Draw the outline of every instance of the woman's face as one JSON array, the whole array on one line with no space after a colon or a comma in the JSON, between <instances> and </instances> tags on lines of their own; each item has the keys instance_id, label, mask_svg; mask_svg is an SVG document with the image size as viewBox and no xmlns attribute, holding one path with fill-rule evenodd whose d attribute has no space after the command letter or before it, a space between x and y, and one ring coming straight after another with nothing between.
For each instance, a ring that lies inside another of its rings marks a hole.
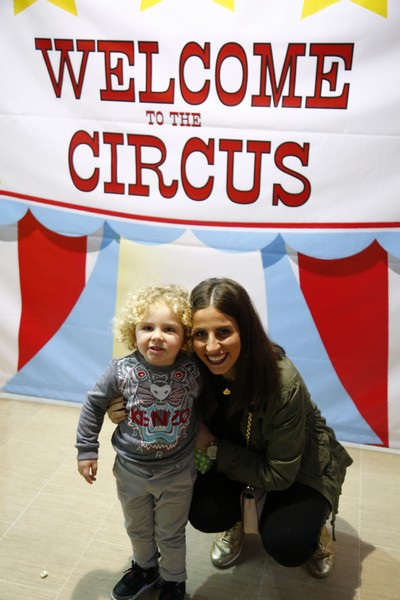
<instances>
[{"instance_id":1,"label":"woman's face","mask_svg":"<svg viewBox=\"0 0 400 600\"><path fill-rule=\"evenodd\" d=\"M241 350L241 342L238 326L234 318L220 311L212 306L195 311L193 315L193 347L196 354L205 364L214 375L222 375L231 380L235 379L235 365Z\"/></svg>"}]
</instances>

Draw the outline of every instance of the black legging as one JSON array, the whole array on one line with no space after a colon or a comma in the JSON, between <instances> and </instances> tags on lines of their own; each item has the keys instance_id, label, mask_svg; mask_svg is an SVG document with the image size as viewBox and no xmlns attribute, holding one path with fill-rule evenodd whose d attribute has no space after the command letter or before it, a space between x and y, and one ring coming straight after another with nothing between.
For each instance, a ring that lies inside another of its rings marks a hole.
<instances>
[{"instance_id":1,"label":"black legging","mask_svg":"<svg viewBox=\"0 0 400 600\"><path fill-rule=\"evenodd\" d=\"M320 531L331 511L329 504L322 495L311 487L294 482L287 490L268 492L260 522L260 530L263 545L267 553L283 566L292 567L301 565L311 558L318 546ZM194 528L207 533L229 530L236 522L241 520L240 494L245 486L241 483L229 479L223 474L212 469L204 475L199 474L194 485L193 496L189 517L190 522Z\"/></svg>"}]
</instances>

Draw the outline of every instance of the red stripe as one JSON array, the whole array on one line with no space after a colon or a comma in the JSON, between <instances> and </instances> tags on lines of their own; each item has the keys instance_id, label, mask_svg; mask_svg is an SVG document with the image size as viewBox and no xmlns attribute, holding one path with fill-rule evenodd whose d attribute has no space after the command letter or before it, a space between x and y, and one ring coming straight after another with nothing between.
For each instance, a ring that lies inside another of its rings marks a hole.
<instances>
[{"instance_id":1,"label":"red stripe","mask_svg":"<svg viewBox=\"0 0 400 600\"><path fill-rule=\"evenodd\" d=\"M320 260L299 254L300 278L301 287L321 337L331 361L342 383L362 415L382 441L384 446L388 446L388 418L387 395L388 359L388 275L387 254L376 241L371 246L355 256L338 260Z\"/></svg>"},{"instance_id":2,"label":"red stripe","mask_svg":"<svg viewBox=\"0 0 400 600\"><path fill-rule=\"evenodd\" d=\"M277 229L281 230L290 229L307 229L316 230L321 229L325 230L348 229L396 229L400 228L400 222L395 221L375 222L304 222L300 223L280 222L248 222L216 221L196 220L172 218L135 214L70 203L49 199L45 199L33 196L0 190L0 195L11 197L43 205L54 206L67 209L72 211L76 211L96 214L100 216L108 217L121 218L129 220L185 226L219 227L228 228L234 228L238 227L246 229Z\"/></svg>"},{"instance_id":3,"label":"red stripe","mask_svg":"<svg viewBox=\"0 0 400 600\"><path fill-rule=\"evenodd\" d=\"M62 324L75 304L85 285L86 251L86 237L77 238L62 236L46 229L28 212L18 225L18 247L22 306L19 335L19 357L18 368L20 369L31 359L56 332Z\"/></svg>"}]
</instances>

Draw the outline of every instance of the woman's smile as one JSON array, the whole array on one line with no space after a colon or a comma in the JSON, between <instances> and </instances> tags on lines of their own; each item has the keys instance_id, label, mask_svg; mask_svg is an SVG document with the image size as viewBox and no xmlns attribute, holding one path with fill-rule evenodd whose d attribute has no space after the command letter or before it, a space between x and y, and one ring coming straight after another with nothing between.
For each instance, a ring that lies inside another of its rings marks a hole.
<instances>
[{"instance_id":1,"label":"woman's smile","mask_svg":"<svg viewBox=\"0 0 400 600\"><path fill-rule=\"evenodd\" d=\"M210 362L215 365L220 364L222 364L228 355L228 353L221 353L217 355L209 355L208 353L207 357L209 361Z\"/></svg>"}]
</instances>

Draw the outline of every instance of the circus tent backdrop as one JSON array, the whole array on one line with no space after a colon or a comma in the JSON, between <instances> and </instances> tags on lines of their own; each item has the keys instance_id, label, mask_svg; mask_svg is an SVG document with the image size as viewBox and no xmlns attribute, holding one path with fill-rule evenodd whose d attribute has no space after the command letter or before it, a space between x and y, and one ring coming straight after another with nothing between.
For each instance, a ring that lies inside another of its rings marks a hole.
<instances>
[{"instance_id":1,"label":"circus tent backdrop","mask_svg":"<svg viewBox=\"0 0 400 600\"><path fill-rule=\"evenodd\" d=\"M128 289L150 283L182 282L188 289L209 275L234 277L248 289L271 337L282 345L299 368L314 398L341 440L400 449L400 210L397 203L400 189L400 90L395 79L400 57L400 8L395 0L288 0L277 3L239 0L117 0L111 4L105 0L5 0L0 7L0 385L2 393L80 403L112 357L125 352L113 339L111 322Z\"/></svg>"}]
</instances>

